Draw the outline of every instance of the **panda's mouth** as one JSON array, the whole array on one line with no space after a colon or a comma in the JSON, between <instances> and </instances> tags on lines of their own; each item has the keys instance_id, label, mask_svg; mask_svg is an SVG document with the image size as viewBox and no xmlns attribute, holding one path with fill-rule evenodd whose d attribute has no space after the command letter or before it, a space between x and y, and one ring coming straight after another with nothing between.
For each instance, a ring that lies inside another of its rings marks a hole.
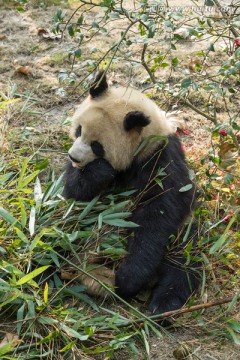
<instances>
[{"instance_id":1,"label":"panda's mouth","mask_svg":"<svg viewBox=\"0 0 240 360\"><path fill-rule=\"evenodd\" d=\"M80 166L80 161L79 161L75 159L69 154L68 155L71 161L73 167L75 168L79 168Z\"/></svg>"},{"instance_id":2,"label":"panda's mouth","mask_svg":"<svg viewBox=\"0 0 240 360\"><path fill-rule=\"evenodd\" d=\"M72 161L71 162L73 167L75 168L79 168L79 163Z\"/></svg>"}]
</instances>

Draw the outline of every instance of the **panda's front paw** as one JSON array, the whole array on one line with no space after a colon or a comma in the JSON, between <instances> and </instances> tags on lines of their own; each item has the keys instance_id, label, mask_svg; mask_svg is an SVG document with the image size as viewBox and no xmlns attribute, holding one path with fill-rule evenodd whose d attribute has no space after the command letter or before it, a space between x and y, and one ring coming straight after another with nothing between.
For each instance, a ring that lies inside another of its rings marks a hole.
<instances>
[{"instance_id":1,"label":"panda's front paw","mask_svg":"<svg viewBox=\"0 0 240 360\"><path fill-rule=\"evenodd\" d=\"M161 314L170 311L180 309L184 304L184 302L176 295L169 295L157 297L155 293L152 297L152 298L148 307L149 311L154 314Z\"/></svg>"},{"instance_id":2,"label":"panda's front paw","mask_svg":"<svg viewBox=\"0 0 240 360\"><path fill-rule=\"evenodd\" d=\"M142 284L143 283L139 282L140 277L136 276L136 273L133 268L134 267L130 267L123 263L122 264L116 274L115 280L116 292L119 296L125 299L129 299L135 297L140 290L142 286Z\"/></svg>"}]
</instances>

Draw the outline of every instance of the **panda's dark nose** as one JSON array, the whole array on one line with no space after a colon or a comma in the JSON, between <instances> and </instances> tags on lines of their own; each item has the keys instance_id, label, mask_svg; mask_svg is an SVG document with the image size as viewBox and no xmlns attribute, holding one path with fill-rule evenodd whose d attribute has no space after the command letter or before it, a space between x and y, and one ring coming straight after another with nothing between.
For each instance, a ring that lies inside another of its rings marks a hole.
<instances>
[{"instance_id":1,"label":"panda's dark nose","mask_svg":"<svg viewBox=\"0 0 240 360\"><path fill-rule=\"evenodd\" d=\"M76 163L80 163L80 161L75 159L69 154L68 154L70 159L72 159L70 160Z\"/></svg>"}]
</instances>

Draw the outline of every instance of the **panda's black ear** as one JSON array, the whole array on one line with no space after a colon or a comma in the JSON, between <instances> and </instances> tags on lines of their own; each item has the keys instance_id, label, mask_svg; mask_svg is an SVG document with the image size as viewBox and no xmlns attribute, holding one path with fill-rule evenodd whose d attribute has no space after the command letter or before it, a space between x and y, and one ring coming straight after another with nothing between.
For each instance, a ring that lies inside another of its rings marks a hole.
<instances>
[{"instance_id":1,"label":"panda's black ear","mask_svg":"<svg viewBox=\"0 0 240 360\"><path fill-rule=\"evenodd\" d=\"M128 113L127 113L124 119L124 123L123 124L126 131L131 131L129 130L135 129L139 131L141 131L141 128L146 126L150 124L150 119L144 113L137 111L133 111Z\"/></svg>"},{"instance_id":2,"label":"panda's black ear","mask_svg":"<svg viewBox=\"0 0 240 360\"><path fill-rule=\"evenodd\" d=\"M91 96L92 97L94 98L99 96L108 89L108 86L106 76L104 72L105 71L102 71L98 72L94 81L90 88L89 92Z\"/></svg>"}]
</instances>

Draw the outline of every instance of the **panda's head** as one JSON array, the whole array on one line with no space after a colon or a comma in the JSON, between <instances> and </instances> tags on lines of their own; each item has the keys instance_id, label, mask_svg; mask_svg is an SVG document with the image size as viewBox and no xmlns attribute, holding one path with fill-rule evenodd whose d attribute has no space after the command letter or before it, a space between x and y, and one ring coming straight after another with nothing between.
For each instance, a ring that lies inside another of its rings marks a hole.
<instances>
[{"instance_id":1,"label":"panda's head","mask_svg":"<svg viewBox=\"0 0 240 360\"><path fill-rule=\"evenodd\" d=\"M69 156L74 167L84 168L90 162L97 158L104 158L118 171L125 170L132 164L133 160L140 161L150 155L149 151L152 152L153 148L140 152L136 158L135 154L138 147L143 140L149 136L158 134L164 136L171 134L174 130L173 124L168 119L165 112L159 109L156 104L140 92L131 88L117 87L108 87L106 76L101 72L97 76L93 84L90 89L90 94L77 109L73 117L70 134L74 141L72 146L69 151Z\"/></svg>"}]
</instances>

